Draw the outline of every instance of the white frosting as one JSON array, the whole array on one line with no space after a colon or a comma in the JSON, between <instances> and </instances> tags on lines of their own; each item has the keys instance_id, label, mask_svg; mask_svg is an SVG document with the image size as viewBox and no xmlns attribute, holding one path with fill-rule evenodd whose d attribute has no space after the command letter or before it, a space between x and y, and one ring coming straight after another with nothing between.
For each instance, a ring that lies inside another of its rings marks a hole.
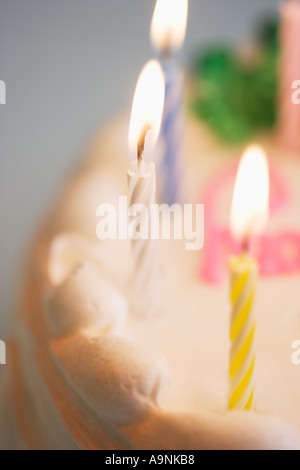
<instances>
[{"instance_id":1,"label":"white frosting","mask_svg":"<svg viewBox=\"0 0 300 470\"><path fill-rule=\"evenodd\" d=\"M289 424L275 418L252 413L233 412L222 415L210 413L197 413L191 414L160 413L147 422L136 426L132 433L129 429L126 434L137 448L162 450L166 449L179 450L280 450L300 449L299 435Z\"/></svg>"},{"instance_id":2,"label":"white frosting","mask_svg":"<svg viewBox=\"0 0 300 470\"><path fill-rule=\"evenodd\" d=\"M45 307L46 315L51 332L55 336L68 336L80 330L90 331L96 335L106 333L119 333L124 327L127 319L128 311L128 302L126 298L120 291L105 275L98 266L89 262L85 262L77 266L74 271L61 285L54 287L49 297L47 297Z\"/></svg>"},{"instance_id":3,"label":"white frosting","mask_svg":"<svg viewBox=\"0 0 300 470\"><path fill-rule=\"evenodd\" d=\"M52 349L59 362L58 363L66 375L71 385L98 416L107 419L115 424L122 425L135 422L144 418L156 404L158 394L162 386L170 380L170 372L167 362L164 357L152 350L137 345L125 339L112 336L103 336L96 338L81 335L51 343Z\"/></svg>"},{"instance_id":4,"label":"white frosting","mask_svg":"<svg viewBox=\"0 0 300 470\"><path fill-rule=\"evenodd\" d=\"M12 398L11 394L10 383L9 368L5 366L1 370L0 393L0 439L0 450L24 450L26 447L23 441L21 436L18 431L18 428L13 411Z\"/></svg>"},{"instance_id":5,"label":"white frosting","mask_svg":"<svg viewBox=\"0 0 300 470\"><path fill-rule=\"evenodd\" d=\"M130 318L122 332L122 338L103 335L104 331L120 326L126 316L124 299L111 280L124 287L130 268L121 280L116 273L124 271L128 246L117 241L99 246L100 252L109 248L110 257L99 255L95 238L96 220L95 214L98 202L109 202L108 194L123 194L126 175L123 142L127 126L119 123L106 129L100 144L95 146L88 161L86 170L73 180L46 227L45 234L53 242L49 262L53 292L47 304L47 317L53 337L48 339L58 381L62 376L66 396L78 396L77 406L83 413L87 413L86 424L90 423L90 416L96 416L101 430L104 421L109 423L105 444L98 442L100 448L111 448L120 437L123 448L158 449L300 449L300 427L299 402L300 370L291 363L291 342L300 338L300 323L299 276L261 281L257 301L258 324L256 382L256 413L227 413L228 388L229 316L228 285L209 287L203 284L196 275L200 260L196 253L184 251L184 243L167 241L162 244L164 291L163 315L159 318L148 320ZM187 155L190 163L187 173L190 191L186 201L198 201L199 190L215 171L226 164L224 153L230 153L210 140L200 127L190 124ZM300 174L300 165L280 159L281 170L295 185L295 202L300 208L300 194L297 190ZM100 190L102 177L99 169L103 165L110 180L104 191ZM295 210L285 215L284 224L295 222ZM78 423L68 420L67 431L74 435ZM46 345L40 345L39 355L47 357L48 351ZM87 435L82 441L86 449L92 436ZM102 336L90 336L95 325ZM222 203L226 214L226 202L230 199L227 194ZM166 385L170 376L168 362L172 371L172 381ZM32 360L27 350L23 357ZM47 373L39 369L41 376L46 377ZM31 394L36 394L32 383ZM81 262L83 267L75 269ZM58 339L53 336L66 336Z\"/></svg>"},{"instance_id":6,"label":"white frosting","mask_svg":"<svg viewBox=\"0 0 300 470\"><path fill-rule=\"evenodd\" d=\"M23 418L26 423L26 429L22 428L27 446L34 449L39 449L62 450L67 449L74 450L79 448L72 436L63 424L63 418L60 414L53 400L44 378L40 371L38 364L33 359L33 349L32 339L26 329L18 332L19 346L22 352L20 356L20 370L22 377L22 381L18 392L23 402Z\"/></svg>"},{"instance_id":7,"label":"white frosting","mask_svg":"<svg viewBox=\"0 0 300 470\"><path fill-rule=\"evenodd\" d=\"M100 203L110 203L117 206L118 199L121 185L120 174L104 167L100 170L83 170L78 174L74 175L71 182L66 186L48 219L46 227L48 236L52 237L60 232L75 232L92 237L96 242L96 209ZM124 184L124 190L126 195L126 184Z\"/></svg>"},{"instance_id":8,"label":"white frosting","mask_svg":"<svg viewBox=\"0 0 300 470\"><path fill-rule=\"evenodd\" d=\"M102 241L73 232L63 232L56 236L51 243L48 262L48 271L51 284L56 285L62 284L72 273L78 264L84 261L91 261L93 264L97 263L105 273L106 277L108 277L118 284L123 285L127 279L131 271L130 246L127 240L117 243L117 244L110 240ZM96 226L96 215L94 221Z\"/></svg>"}]
</instances>

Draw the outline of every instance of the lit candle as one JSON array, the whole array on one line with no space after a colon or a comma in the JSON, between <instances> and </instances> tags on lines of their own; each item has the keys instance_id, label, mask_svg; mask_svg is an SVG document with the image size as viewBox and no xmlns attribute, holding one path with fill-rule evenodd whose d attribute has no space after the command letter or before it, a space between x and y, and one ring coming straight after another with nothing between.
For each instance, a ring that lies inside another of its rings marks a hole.
<instances>
[{"instance_id":1,"label":"lit candle","mask_svg":"<svg viewBox=\"0 0 300 470\"><path fill-rule=\"evenodd\" d=\"M241 162L239 169L233 199L231 221L231 228L233 235L240 241L242 249L241 254L230 259L231 284L231 299L232 309L230 331L231 348L230 353L230 382L229 409L248 410L254 409L254 379L256 319L253 308L255 299L258 273L258 265L256 261L248 252L250 241L252 236L261 232L264 228L268 218L269 208L269 171L266 156L260 147L252 146L246 150Z\"/></svg>"},{"instance_id":2,"label":"lit candle","mask_svg":"<svg viewBox=\"0 0 300 470\"><path fill-rule=\"evenodd\" d=\"M156 175L154 163L144 162L145 140L147 135L147 149L153 147L159 135L161 124L164 103L165 87L163 72L158 62L150 61L144 68L139 78L135 94L132 111L129 133L129 143L131 149L137 151L137 157L132 163L131 168L128 172L128 183L130 198L129 217L139 215L138 223L139 227L139 235L131 233L132 243L132 250L135 268L132 285L132 309L135 314L142 316L153 316L160 312L159 252L159 241L151 239L149 231L149 221L151 213L151 206L156 203ZM132 230L129 224L129 232Z\"/></svg>"},{"instance_id":3,"label":"lit candle","mask_svg":"<svg viewBox=\"0 0 300 470\"><path fill-rule=\"evenodd\" d=\"M164 114L162 122L161 143L163 154L161 161L161 197L162 201L171 205L180 201L180 183L182 171L181 166L182 141L183 137L182 107L183 103L183 74L175 60L173 60L173 52L181 48L183 44L185 37L188 13L188 0L157 0L152 22L151 27L151 37L154 47L159 51L165 76L166 85Z\"/></svg>"},{"instance_id":4,"label":"lit candle","mask_svg":"<svg viewBox=\"0 0 300 470\"><path fill-rule=\"evenodd\" d=\"M290 150L300 152L300 106L293 103L292 96L294 91L292 87L294 82L300 79L300 0L290 0L280 5L281 21L281 32L280 36L281 48L281 58L279 72L280 81L279 92L279 133L282 144Z\"/></svg>"}]
</instances>

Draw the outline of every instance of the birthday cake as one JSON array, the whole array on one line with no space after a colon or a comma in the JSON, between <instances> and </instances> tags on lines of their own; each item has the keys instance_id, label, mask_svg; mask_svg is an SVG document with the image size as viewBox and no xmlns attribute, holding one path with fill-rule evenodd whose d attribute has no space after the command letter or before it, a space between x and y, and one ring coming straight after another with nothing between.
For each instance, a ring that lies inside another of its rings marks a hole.
<instances>
[{"instance_id":1,"label":"birthday cake","mask_svg":"<svg viewBox=\"0 0 300 470\"><path fill-rule=\"evenodd\" d=\"M256 254L262 267L255 307L257 315L255 397L252 411L228 411L229 377L230 323L229 286L226 266L228 257L235 248L228 234L231 201L238 162L245 147L244 143L232 147L217 140L206 124L189 116L186 122L181 186L185 204L205 204L205 241L202 251L187 251L185 239L163 240L160 247L159 288L161 292L161 314L153 316L134 315L128 292L134 270L130 239L99 240L96 233L98 204L109 204L116 208L117 220L120 216L119 197L127 194L128 157L127 152L128 116L121 116L106 126L94 140L83 163L64 188L38 232L30 251L14 336L8 345L10 362L6 370L8 380L1 385L2 398L7 405L2 422L16 422L18 441L11 445L0 440L0 446L36 449L162 449L300 449L300 366L298 362L300 340L299 251L300 163L295 154L280 146L274 133L256 134L256 142L265 149L270 161L270 221L266 234L260 238ZM7 416L11 407L12 417Z\"/></svg>"}]
</instances>

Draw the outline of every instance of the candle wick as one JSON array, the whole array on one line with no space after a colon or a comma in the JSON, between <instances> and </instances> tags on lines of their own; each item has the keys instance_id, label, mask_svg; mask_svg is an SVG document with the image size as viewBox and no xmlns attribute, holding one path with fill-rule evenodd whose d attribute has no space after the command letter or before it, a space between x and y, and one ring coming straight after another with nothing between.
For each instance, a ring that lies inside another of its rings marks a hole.
<instances>
[{"instance_id":1,"label":"candle wick","mask_svg":"<svg viewBox=\"0 0 300 470\"><path fill-rule=\"evenodd\" d=\"M170 61L172 58L172 45L171 47L172 41L172 29L171 27L166 31L165 36L161 50L162 59L165 61Z\"/></svg>"},{"instance_id":2,"label":"candle wick","mask_svg":"<svg viewBox=\"0 0 300 470\"><path fill-rule=\"evenodd\" d=\"M167 62L171 61L172 57L171 47L168 45L167 45L162 49L161 54L161 56L163 61Z\"/></svg>"},{"instance_id":3,"label":"candle wick","mask_svg":"<svg viewBox=\"0 0 300 470\"><path fill-rule=\"evenodd\" d=\"M137 148L137 156L138 164L140 164L143 160L144 155L145 143L146 136L148 131L151 130L151 125L147 123L148 124L145 124L141 132L140 137L138 141Z\"/></svg>"},{"instance_id":4,"label":"candle wick","mask_svg":"<svg viewBox=\"0 0 300 470\"><path fill-rule=\"evenodd\" d=\"M242 251L243 253L247 253L247 255L250 251L250 237L247 235L246 235L243 240L242 243L241 248L242 246Z\"/></svg>"}]
</instances>

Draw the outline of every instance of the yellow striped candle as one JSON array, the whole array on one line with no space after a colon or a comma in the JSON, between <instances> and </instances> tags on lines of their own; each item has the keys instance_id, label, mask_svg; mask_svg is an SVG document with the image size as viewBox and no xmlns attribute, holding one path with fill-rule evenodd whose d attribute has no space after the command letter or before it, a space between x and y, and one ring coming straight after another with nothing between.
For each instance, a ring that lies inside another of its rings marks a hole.
<instances>
[{"instance_id":1,"label":"yellow striped candle","mask_svg":"<svg viewBox=\"0 0 300 470\"><path fill-rule=\"evenodd\" d=\"M255 385L254 380L256 319L254 309L254 303L256 296L257 283L259 267L255 259L246 252L252 235L262 232L268 219L269 205L269 174L267 158L261 148L256 146L251 146L246 150L240 164L233 199L231 218L231 232L239 240L243 247L242 253L231 258L229 264L231 279L231 306L230 339L231 343L229 371L230 382L229 405L229 410L252 410L254 406Z\"/></svg>"},{"instance_id":2,"label":"yellow striped candle","mask_svg":"<svg viewBox=\"0 0 300 470\"><path fill-rule=\"evenodd\" d=\"M250 410L253 408L254 400L254 385L255 345L256 317L253 309L257 285L258 267L257 262L249 255L245 253L236 257L232 257L230 261L231 283L231 301L232 309L230 329L231 350L230 351L230 384L229 409Z\"/></svg>"}]
</instances>

